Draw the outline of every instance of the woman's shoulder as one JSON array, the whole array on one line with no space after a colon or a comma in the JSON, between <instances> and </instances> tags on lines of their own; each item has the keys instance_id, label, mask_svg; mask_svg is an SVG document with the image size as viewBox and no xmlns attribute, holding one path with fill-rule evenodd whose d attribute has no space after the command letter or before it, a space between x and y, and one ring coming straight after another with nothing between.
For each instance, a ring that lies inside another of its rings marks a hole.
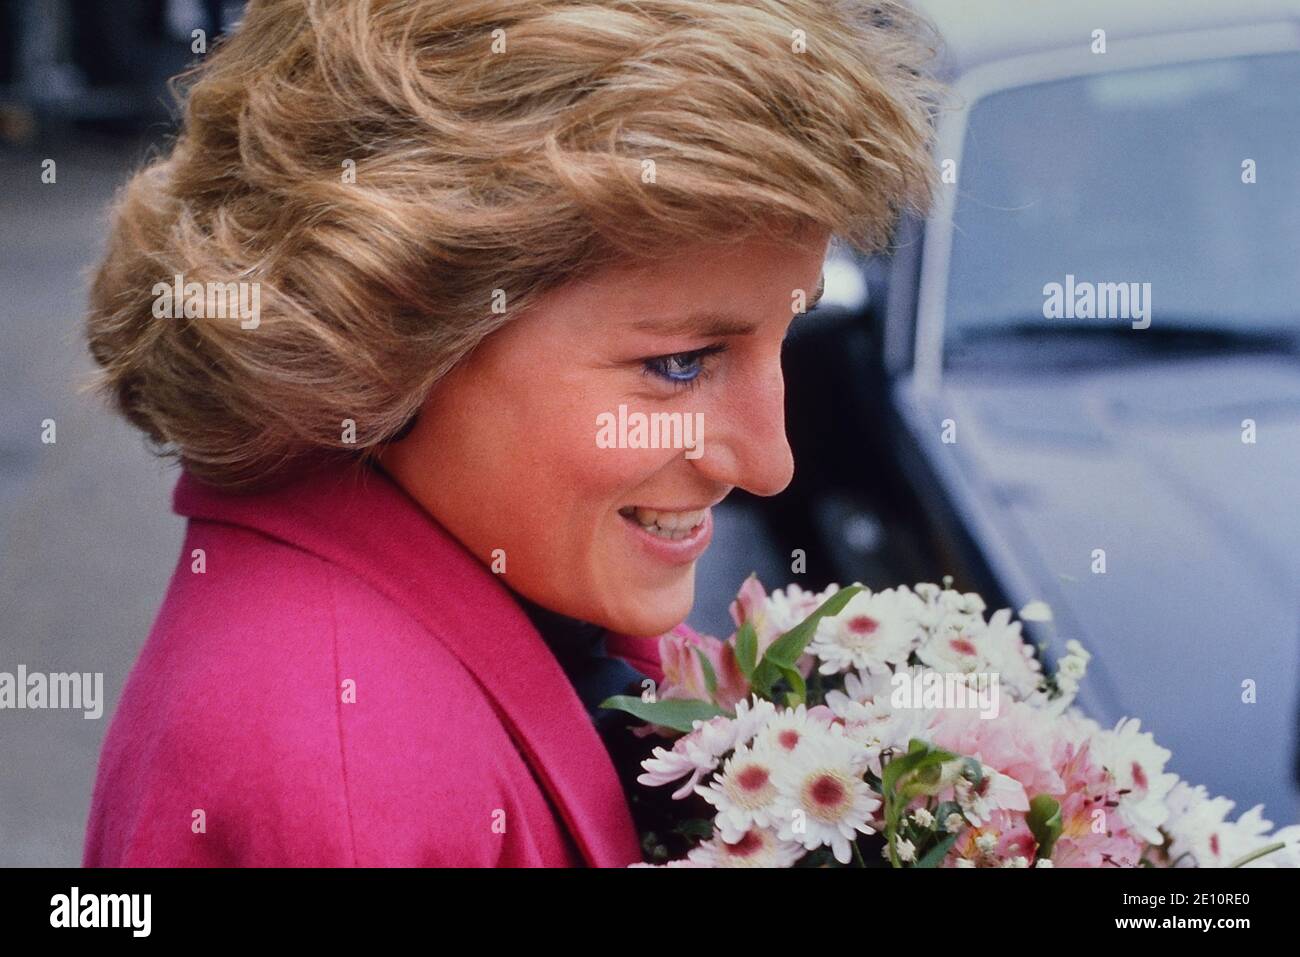
<instances>
[{"instance_id":1,"label":"woman's shoulder","mask_svg":"<svg viewBox=\"0 0 1300 957\"><path fill-rule=\"evenodd\" d=\"M457 816L510 804L513 782L527 776L507 733L481 689L442 641L365 580L315 555L244 528L193 524L157 620L123 691L103 750L87 842L87 863L129 863L133 853L149 862L354 864L382 851L381 845L457 847ZM459 791L443 808L423 784L443 776L455 767ZM390 828L422 829L408 841L394 841ZM476 852L472 846L453 851L452 860L471 860ZM203 837L189 829L201 817L209 829Z\"/></svg>"},{"instance_id":2,"label":"woman's shoulder","mask_svg":"<svg viewBox=\"0 0 1300 957\"><path fill-rule=\"evenodd\" d=\"M229 695L245 692L262 698L274 689L320 690L338 681L409 679L416 664L421 669L420 681L473 682L443 642L432 640L426 627L381 589L354 572L317 555L249 529L212 523L193 523L136 671L164 671L168 682L195 689L219 679Z\"/></svg>"}]
</instances>

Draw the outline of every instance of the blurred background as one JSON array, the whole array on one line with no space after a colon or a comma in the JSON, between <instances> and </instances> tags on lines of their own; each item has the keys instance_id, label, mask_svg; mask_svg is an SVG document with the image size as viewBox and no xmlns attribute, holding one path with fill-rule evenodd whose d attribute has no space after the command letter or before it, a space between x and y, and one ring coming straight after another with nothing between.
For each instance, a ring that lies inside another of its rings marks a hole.
<instances>
[{"instance_id":1,"label":"blurred background","mask_svg":"<svg viewBox=\"0 0 1300 957\"><path fill-rule=\"evenodd\" d=\"M823 304L795 323L787 351L788 429L798 468L791 488L771 500L736 495L717 511L714 544L701 561L693 626L729 635L728 599L751 570L769 587L861 580L876 588L953 576L956 588L981 591L992 609L1046 601L1054 617L1025 628L1049 661L1074 637L1095 654L1080 704L1104 725L1133 714L1174 754L1170 769L1282 824L1300 821L1300 141L1300 0L1096 0L920 0L945 37L942 69L954 92L941 117L936 161L945 181L929 219L904 221L889 254L867 259L836 251ZM98 721L74 711L0 711L0 866L78 865L99 745L177 558L183 525L169 510L174 471L151 456L137 435L81 389L92 367L80 336L87 270L98 260L112 191L175 131L167 81L238 24L243 4L170 0L0 2L0 670L104 672L105 712ZM1073 282L1149 287L1149 326L1123 316L1045 318L1045 285ZM52 418L57 441L40 441Z\"/></svg>"}]
</instances>

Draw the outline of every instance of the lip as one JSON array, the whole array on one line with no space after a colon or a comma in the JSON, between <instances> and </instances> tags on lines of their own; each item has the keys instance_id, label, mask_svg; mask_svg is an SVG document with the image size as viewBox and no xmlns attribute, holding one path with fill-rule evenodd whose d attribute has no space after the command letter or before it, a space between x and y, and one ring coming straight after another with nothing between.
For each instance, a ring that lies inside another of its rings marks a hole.
<instances>
[{"instance_id":1,"label":"lip","mask_svg":"<svg viewBox=\"0 0 1300 957\"><path fill-rule=\"evenodd\" d=\"M707 548L712 538L713 524L711 507L705 507L703 519L687 537L677 540L662 539L645 530L633 519L619 514L618 518L635 541L635 545L657 560L673 566L686 565L696 560Z\"/></svg>"}]
</instances>

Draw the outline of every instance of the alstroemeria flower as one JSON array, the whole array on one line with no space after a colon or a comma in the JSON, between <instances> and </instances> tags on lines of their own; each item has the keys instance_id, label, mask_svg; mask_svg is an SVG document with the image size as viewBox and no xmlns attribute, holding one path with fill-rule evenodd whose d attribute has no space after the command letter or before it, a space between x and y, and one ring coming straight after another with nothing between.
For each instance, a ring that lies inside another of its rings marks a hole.
<instances>
[{"instance_id":1,"label":"alstroemeria flower","mask_svg":"<svg viewBox=\"0 0 1300 957\"><path fill-rule=\"evenodd\" d=\"M737 702L749 696L749 685L737 664L733 646L712 636L699 633L686 624L681 624L659 638L659 653L665 681L658 694L659 700L696 700L711 701L724 710L732 711ZM711 694L701 656L708 661L716 679L716 688Z\"/></svg>"}]
</instances>

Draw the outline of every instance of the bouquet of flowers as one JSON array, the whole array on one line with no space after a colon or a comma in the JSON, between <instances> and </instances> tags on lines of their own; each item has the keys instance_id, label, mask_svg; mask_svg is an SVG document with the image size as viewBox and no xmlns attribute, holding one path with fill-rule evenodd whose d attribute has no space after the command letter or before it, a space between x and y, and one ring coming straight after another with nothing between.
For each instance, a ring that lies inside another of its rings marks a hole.
<instances>
[{"instance_id":1,"label":"bouquet of flowers","mask_svg":"<svg viewBox=\"0 0 1300 957\"><path fill-rule=\"evenodd\" d=\"M673 823L644 836L650 866L1133 867L1300 866L1300 824L1273 832L1259 805L1229 822L1233 804L1164 770L1170 756L1134 718L1103 729L1072 704L1091 655L1073 640L1049 675L1007 608L987 617L981 596L929 583L874 592L860 584L811 593L795 585L770 593L751 575L730 607L736 630L725 642L681 626L659 639L665 685L644 695L611 697L603 705L629 712L643 722L634 733L675 739L643 761L638 783L655 789L673 785ZM1021 610L1023 620L1050 619L1050 610L1038 601Z\"/></svg>"}]
</instances>

